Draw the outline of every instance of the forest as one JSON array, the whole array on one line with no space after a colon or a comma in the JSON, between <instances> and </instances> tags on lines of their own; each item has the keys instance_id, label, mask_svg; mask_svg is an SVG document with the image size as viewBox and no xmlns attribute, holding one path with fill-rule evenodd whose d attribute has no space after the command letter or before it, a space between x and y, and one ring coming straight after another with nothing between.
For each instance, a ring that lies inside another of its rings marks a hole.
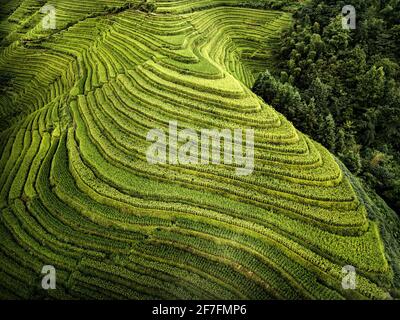
<instances>
[{"instance_id":1,"label":"forest","mask_svg":"<svg viewBox=\"0 0 400 320\"><path fill-rule=\"evenodd\" d=\"M322 144L338 157L349 169L363 181L366 187L378 193L395 211L400 212L400 33L400 0L357 0L350 3L356 8L356 30L347 30L342 27L342 8L348 3L344 1L313 0L307 2L295 11L293 24L283 32L278 49L274 52L278 66L262 74L254 85L253 90L273 105L293 122L297 128Z\"/></svg>"}]
</instances>

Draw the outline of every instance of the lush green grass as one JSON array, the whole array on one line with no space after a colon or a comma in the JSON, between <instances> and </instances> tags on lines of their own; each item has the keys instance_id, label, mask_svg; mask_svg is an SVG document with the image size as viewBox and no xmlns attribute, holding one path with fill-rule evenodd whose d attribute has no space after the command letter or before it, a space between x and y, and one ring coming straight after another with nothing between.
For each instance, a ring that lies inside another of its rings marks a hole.
<instances>
[{"instance_id":1,"label":"lush green grass","mask_svg":"<svg viewBox=\"0 0 400 320\"><path fill-rule=\"evenodd\" d=\"M240 1L158 1L157 12L150 14L125 7L122 1L53 1L61 16L57 30L42 31L37 6L27 0L10 5L9 19L0 26L7 35L0 53L0 72L10 74L12 81L0 100L0 111L8 126L1 134L0 290L3 298L73 298L272 299L303 299L388 298L392 275L377 224L368 218L365 201L330 153L294 128L292 124L251 92L250 88L259 73L273 64L270 53L280 30L290 22L289 12L241 7ZM232 166L151 166L146 162L147 132L154 128L166 129L172 120L178 120L181 128L255 128L255 170L253 176L237 177ZM43 264L53 264L59 272L56 290L48 293L40 289L40 269ZM342 269L346 265L354 265L358 272L357 289L349 292L341 289Z\"/></svg>"}]
</instances>

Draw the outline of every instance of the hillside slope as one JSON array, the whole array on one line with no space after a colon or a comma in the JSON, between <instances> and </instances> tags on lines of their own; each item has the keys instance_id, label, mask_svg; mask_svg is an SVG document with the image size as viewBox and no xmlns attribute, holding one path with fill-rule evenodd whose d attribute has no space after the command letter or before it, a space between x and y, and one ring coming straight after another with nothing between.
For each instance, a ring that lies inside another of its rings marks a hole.
<instances>
[{"instance_id":1,"label":"hillside slope","mask_svg":"<svg viewBox=\"0 0 400 320\"><path fill-rule=\"evenodd\" d=\"M119 0L86 1L58 0L51 2L57 10L57 30L43 30L39 10L46 3L34 0L14 0L2 5L1 35L0 70L2 77L0 112L2 119L0 173L0 297L5 298L107 298L300 299L389 298L388 287L393 276L376 223L369 219L365 205L333 156L325 149L295 129L291 123L251 92L250 88L258 74L270 65L270 46L290 19L289 13L237 7L240 1L158 1L155 13L141 12L133 1L129 7ZM163 165L151 166L146 162L147 132L154 128L168 129L169 121L179 121L179 128L232 128L255 128L255 171L251 176L236 176L232 166ZM42 265L54 265L57 271L57 290L44 291L40 287ZM357 269L357 290L342 290L342 267L352 265Z\"/></svg>"}]
</instances>

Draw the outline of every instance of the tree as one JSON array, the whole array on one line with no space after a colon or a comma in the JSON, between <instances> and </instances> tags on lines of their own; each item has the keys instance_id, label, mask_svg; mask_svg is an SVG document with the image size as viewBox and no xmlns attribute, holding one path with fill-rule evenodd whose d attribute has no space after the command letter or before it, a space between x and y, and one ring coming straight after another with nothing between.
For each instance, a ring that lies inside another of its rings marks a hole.
<instances>
[{"instance_id":1,"label":"tree","mask_svg":"<svg viewBox=\"0 0 400 320\"><path fill-rule=\"evenodd\" d=\"M325 118L324 127L325 131L323 135L324 139L324 144L331 152L335 152L336 140L336 127L334 119L331 113L329 113Z\"/></svg>"}]
</instances>

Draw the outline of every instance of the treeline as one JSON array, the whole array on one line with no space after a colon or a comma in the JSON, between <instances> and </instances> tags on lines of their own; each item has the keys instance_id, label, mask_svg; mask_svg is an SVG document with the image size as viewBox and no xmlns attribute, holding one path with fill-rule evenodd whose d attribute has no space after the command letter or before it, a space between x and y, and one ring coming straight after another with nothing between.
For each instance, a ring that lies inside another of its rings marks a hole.
<instances>
[{"instance_id":1,"label":"treeline","mask_svg":"<svg viewBox=\"0 0 400 320\"><path fill-rule=\"evenodd\" d=\"M357 23L355 31L342 28L342 7L348 4L342 1L311 0L295 12L293 25L282 34L279 50L275 54L278 65L276 69L261 75L253 87L254 91L291 120L297 128L321 143L340 158L349 169L364 180L366 184L377 192L394 209L400 213L400 51L400 0L363 0L351 1L356 10Z\"/></svg>"},{"instance_id":2,"label":"treeline","mask_svg":"<svg viewBox=\"0 0 400 320\"><path fill-rule=\"evenodd\" d=\"M239 6L257 9L264 9L283 10L287 10L291 11L296 9L300 7L300 3L299 1L287 0L247 0L240 3Z\"/></svg>"}]
</instances>

